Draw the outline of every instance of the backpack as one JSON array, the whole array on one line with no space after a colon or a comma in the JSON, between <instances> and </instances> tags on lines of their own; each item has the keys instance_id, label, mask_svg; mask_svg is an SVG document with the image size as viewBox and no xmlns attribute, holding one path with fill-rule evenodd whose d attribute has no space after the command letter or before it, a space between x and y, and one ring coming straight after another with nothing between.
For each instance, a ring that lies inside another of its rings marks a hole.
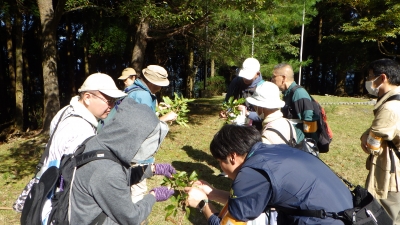
<instances>
[{"instance_id":1,"label":"backpack","mask_svg":"<svg viewBox=\"0 0 400 225\"><path fill-rule=\"evenodd\" d=\"M21 225L41 225L43 220L47 218L42 218L42 212L45 204L49 197L51 197L51 206L52 208L47 220L46 224L60 225L69 224L69 199L71 188L75 174L75 170L90 162L95 160L106 159L112 160L122 165L121 163L111 151L105 150L100 150L83 153L87 141L93 137L93 136L86 139L73 154L64 154L61 160L60 167L53 166L48 168L42 175L38 183L34 184L25 202L20 219ZM106 214L102 213L91 223L94 224L101 224L106 218Z\"/></svg>"},{"instance_id":2,"label":"backpack","mask_svg":"<svg viewBox=\"0 0 400 225\"><path fill-rule=\"evenodd\" d=\"M285 121L287 121L290 128L290 139L289 141L277 130L273 128L267 128L267 130L270 130L274 132L279 135L282 140L288 145L294 148L296 148L303 151L311 154L319 158L319 151L317 145L317 144L314 139L310 138L305 138L299 143L298 144L294 138L292 126L288 120Z\"/></svg>"},{"instance_id":3,"label":"backpack","mask_svg":"<svg viewBox=\"0 0 400 225\"><path fill-rule=\"evenodd\" d=\"M314 114L318 115L319 119L317 122L318 129L317 127L318 138L317 145L320 153L327 153L329 150L329 146L331 142L333 137L333 133L327 122L327 118L326 113L323 107L310 95L311 101L313 105ZM293 114L292 112L293 110L291 104L287 104L282 110L285 117L292 120L294 112ZM288 98L290 103L291 102L292 104L293 95L295 91L299 88L304 88L298 84L291 89Z\"/></svg>"}]
</instances>

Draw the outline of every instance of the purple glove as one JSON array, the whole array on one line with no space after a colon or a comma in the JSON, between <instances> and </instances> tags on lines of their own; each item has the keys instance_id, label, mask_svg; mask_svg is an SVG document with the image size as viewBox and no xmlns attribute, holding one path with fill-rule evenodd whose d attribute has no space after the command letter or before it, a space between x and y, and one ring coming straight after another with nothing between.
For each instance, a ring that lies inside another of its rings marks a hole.
<instances>
[{"instance_id":1,"label":"purple glove","mask_svg":"<svg viewBox=\"0 0 400 225\"><path fill-rule=\"evenodd\" d=\"M149 191L154 191L156 200L157 202L164 201L171 197L174 193L174 190L164 186L160 186L162 187L156 187Z\"/></svg>"},{"instance_id":2,"label":"purple glove","mask_svg":"<svg viewBox=\"0 0 400 225\"><path fill-rule=\"evenodd\" d=\"M171 177L173 173L174 175L176 172L175 168L173 167L169 164L155 164L155 172L153 172L157 175L163 175L167 177Z\"/></svg>"}]
</instances>

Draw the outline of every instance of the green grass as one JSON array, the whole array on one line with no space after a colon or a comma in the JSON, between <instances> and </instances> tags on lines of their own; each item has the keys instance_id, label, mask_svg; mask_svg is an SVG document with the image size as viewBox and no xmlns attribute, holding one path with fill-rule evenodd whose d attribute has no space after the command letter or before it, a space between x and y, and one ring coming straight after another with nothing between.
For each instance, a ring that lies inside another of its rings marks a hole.
<instances>
[{"instance_id":1,"label":"green grass","mask_svg":"<svg viewBox=\"0 0 400 225\"><path fill-rule=\"evenodd\" d=\"M218 165L209 152L209 144L214 134L219 130L224 122L218 118L219 106L211 107L210 105L219 104L223 101L223 97L216 97L208 99L197 99L191 106L189 128L172 125L169 133L156 156L157 163L171 163L177 170L191 173L194 169L199 175L199 179L207 180L217 188L229 190L231 181L226 178L222 178L215 176L221 172ZM328 121L333 131L334 135L329 154L321 154L321 158L335 171L353 183L363 185L367 174L365 167L366 154L361 150L359 138L364 130L368 128L373 118L372 105L324 105L328 117ZM35 166L40 157L40 153L43 149L43 145L48 137L36 137L38 138L25 140L19 139L12 142L0 145L0 193L0 207L10 207L25 185L33 174ZM156 203L149 218L149 224L156 225L164 224L168 225L179 224L206 224L204 217L194 208L189 220L182 218L182 214L165 221L165 213L164 208L171 203L167 202ZM0 209L0 224L19 224L19 214L7 209ZM343 98L328 96L314 96L319 102L356 102L369 101L369 99ZM148 180L148 185L152 187L159 186L162 180L161 176L156 176Z\"/></svg>"}]
</instances>

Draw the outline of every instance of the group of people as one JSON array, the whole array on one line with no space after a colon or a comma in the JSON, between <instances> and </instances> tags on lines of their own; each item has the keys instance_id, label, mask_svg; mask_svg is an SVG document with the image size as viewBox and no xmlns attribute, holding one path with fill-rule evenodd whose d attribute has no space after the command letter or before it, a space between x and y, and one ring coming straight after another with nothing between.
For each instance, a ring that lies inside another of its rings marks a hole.
<instances>
[{"instance_id":1,"label":"group of people","mask_svg":"<svg viewBox=\"0 0 400 225\"><path fill-rule=\"evenodd\" d=\"M224 125L214 136L210 144L210 151L227 177L233 180L230 191L218 190L204 180L197 181L190 187L186 187L188 205L199 209L207 219L208 224L236 225L273 221L270 215L278 215L276 224L345 224L340 219L299 216L292 214L293 210L324 210L328 212L339 212L353 207L352 196L346 185L317 157L286 145L284 139L300 142L306 137L318 139L317 124L318 116L314 112L310 96L304 88L293 89L296 85L292 66L284 63L274 66L271 81L263 81L260 71L260 64L256 58L245 59L238 77L234 79L228 89L226 100L232 96L236 99L246 97L246 105L238 106L251 121L251 125ZM176 171L169 163L155 163L155 155L168 132L168 125L164 122L176 120L177 114L172 112L160 117L156 113L157 102L155 94L169 84L167 71L159 65L149 65L139 73L132 68L126 68L118 79L125 83L124 91L119 90L110 76L100 73L89 75L79 90L79 95L72 98L69 105L60 110L53 119L50 128L51 141L49 153L39 175L52 166L59 166L62 155L73 153L83 141L90 138L86 143L84 152L100 150L109 150L119 159L120 163L110 160L96 160L76 170L73 184L71 188L69 220L71 224L91 224L95 221L99 224L145 224L155 202L167 200L175 192L165 187L147 188L146 179L154 175L172 176ZM378 199L396 224L400 224L399 162L400 132L400 65L393 60L381 59L370 64L366 87L369 93L378 97L374 110L374 119L371 126L361 137L361 147L368 154L367 167L369 171L366 187L373 196ZM225 206L219 213L210 201L221 202ZM50 199L43 213L43 219L51 211ZM227 112L220 112L220 116L225 116Z\"/></svg>"},{"instance_id":2,"label":"group of people","mask_svg":"<svg viewBox=\"0 0 400 225\"><path fill-rule=\"evenodd\" d=\"M72 98L69 104L59 111L51 122L50 132L49 153L46 157L40 172L37 174L38 178L51 166L59 167L62 155L74 153L79 146L87 139L84 152L89 152L99 150L109 150L117 157L120 163L110 160L100 160L94 161L76 170L70 196L70 205L69 220L70 224L92 224L95 220L97 224L147 224L146 219L150 213L155 202L164 201L171 197L174 191L162 186L147 191L146 179L154 175L162 175L170 177L177 171L168 163L155 163L154 156L168 132L169 128L166 122L175 120L178 114L171 112L159 118L155 111L157 103L155 94L163 87L169 85L168 74L163 67L156 65L148 65L142 72L141 76L132 68L125 69L119 79L124 81L125 87L124 92L118 89L113 79L108 74L96 73L88 76L78 91L79 95ZM50 195L42 212L43 224L47 224L48 216L52 208Z\"/></svg>"},{"instance_id":3,"label":"group of people","mask_svg":"<svg viewBox=\"0 0 400 225\"><path fill-rule=\"evenodd\" d=\"M239 106L252 121L262 121L262 130L255 126L226 125L216 133L210 145L211 154L219 163L222 170L233 182L229 192L217 189L205 181L199 181L185 189L188 194L188 205L199 208L207 219L208 224L254 224L259 224L259 217L272 208L278 211L277 224L345 224L341 219L330 217L325 218L305 216L299 216L296 212L303 210L321 210L338 213L353 207L352 196L347 186L317 157L286 145L282 138L290 139L290 130L295 130L297 143L306 137L318 138L316 122L319 116L314 114L310 97L304 88L296 88L295 92L290 92L295 86L293 68L289 65L284 63L274 66L271 82L259 80L260 72L260 65L256 59L250 58L245 60L241 71L231 84L227 93L226 101L233 95L235 99L246 97L246 106ZM389 59L380 59L369 64L365 86L368 93L377 97L372 124L361 136L361 148L369 155L366 164L369 171L365 187L382 205L395 224L400 224L400 162L400 66L396 61ZM219 213L209 201L215 201L226 205ZM271 223L271 218L264 217L265 224ZM269 129L278 130L281 136ZM220 116L225 116L225 112L220 112ZM282 91L283 101L279 98Z\"/></svg>"}]
</instances>

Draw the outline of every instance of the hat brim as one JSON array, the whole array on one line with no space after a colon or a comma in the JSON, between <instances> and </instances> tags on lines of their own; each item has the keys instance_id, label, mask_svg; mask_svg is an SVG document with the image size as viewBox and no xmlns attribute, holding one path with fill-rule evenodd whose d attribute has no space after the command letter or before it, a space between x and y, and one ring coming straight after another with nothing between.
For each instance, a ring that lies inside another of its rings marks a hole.
<instances>
[{"instance_id":1,"label":"hat brim","mask_svg":"<svg viewBox=\"0 0 400 225\"><path fill-rule=\"evenodd\" d=\"M123 75L117 78L120 80L125 80L131 76L136 76L134 75Z\"/></svg>"},{"instance_id":2,"label":"hat brim","mask_svg":"<svg viewBox=\"0 0 400 225\"><path fill-rule=\"evenodd\" d=\"M127 95L125 92L118 90L106 90L102 89L104 90L97 90L108 96L114 98L119 98L123 97Z\"/></svg>"},{"instance_id":3,"label":"hat brim","mask_svg":"<svg viewBox=\"0 0 400 225\"><path fill-rule=\"evenodd\" d=\"M143 73L144 77L150 82L153 84L157 85L158 86L168 86L170 82L169 81L168 79L154 79L154 78L150 76L145 73Z\"/></svg>"},{"instance_id":4,"label":"hat brim","mask_svg":"<svg viewBox=\"0 0 400 225\"><path fill-rule=\"evenodd\" d=\"M239 77L245 78L245 79L249 80L253 79L256 74L259 71L256 71L248 69L241 69L239 73Z\"/></svg>"},{"instance_id":5,"label":"hat brim","mask_svg":"<svg viewBox=\"0 0 400 225\"><path fill-rule=\"evenodd\" d=\"M281 100L275 101L261 101L252 97L247 97L246 100L249 104L264 108L273 109L278 108L282 108L285 104L285 102Z\"/></svg>"}]
</instances>

